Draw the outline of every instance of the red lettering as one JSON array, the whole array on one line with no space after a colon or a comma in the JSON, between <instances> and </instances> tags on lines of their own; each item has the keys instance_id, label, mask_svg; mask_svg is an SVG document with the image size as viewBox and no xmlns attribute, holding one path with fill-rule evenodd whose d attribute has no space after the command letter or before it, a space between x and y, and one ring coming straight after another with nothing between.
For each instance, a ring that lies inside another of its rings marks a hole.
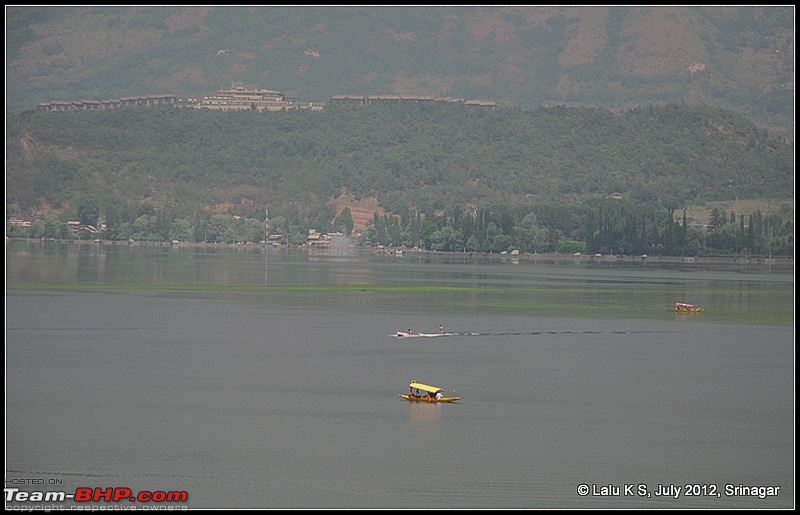
<instances>
[{"instance_id":1,"label":"red lettering","mask_svg":"<svg viewBox=\"0 0 800 515\"><path fill-rule=\"evenodd\" d=\"M93 489L86 487L80 487L76 489L74 497L74 501L79 502L86 502L92 500L92 495Z\"/></svg>"},{"instance_id":2,"label":"red lettering","mask_svg":"<svg viewBox=\"0 0 800 515\"><path fill-rule=\"evenodd\" d=\"M131 497L132 491L128 488L123 487L121 488L116 488L114 491L114 495L113 500L116 502L123 499L127 499Z\"/></svg>"},{"instance_id":3,"label":"red lettering","mask_svg":"<svg viewBox=\"0 0 800 515\"><path fill-rule=\"evenodd\" d=\"M188 499L188 492L184 491L172 491L167 494L166 500L172 502L186 502Z\"/></svg>"},{"instance_id":4,"label":"red lettering","mask_svg":"<svg viewBox=\"0 0 800 515\"><path fill-rule=\"evenodd\" d=\"M75 502L98 502L102 501L111 502L118 502L126 500L142 502L186 502L189 494L185 491L141 491L137 494L133 494L132 489L125 487L96 488L82 487L78 487L75 491L73 498Z\"/></svg>"},{"instance_id":5,"label":"red lettering","mask_svg":"<svg viewBox=\"0 0 800 515\"><path fill-rule=\"evenodd\" d=\"M104 490L100 488L94 488L94 494L92 500L96 502L101 500L110 501L114 498L114 488L108 488Z\"/></svg>"}]
</instances>

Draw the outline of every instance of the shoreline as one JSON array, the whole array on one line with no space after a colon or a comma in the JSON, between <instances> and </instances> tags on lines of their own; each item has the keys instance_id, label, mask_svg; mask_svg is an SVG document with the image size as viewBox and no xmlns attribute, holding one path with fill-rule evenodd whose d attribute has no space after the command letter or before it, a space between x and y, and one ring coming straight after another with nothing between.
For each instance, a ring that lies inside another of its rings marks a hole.
<instances>
[{"instance_id":1,"label":"shoreline","mask_svg":"<svg viewBox=\"0 0 800 515\"><path fill-rule=\"evenodd\" d=\"M390 248L358 247L350 246L346 248L354 254L366 253L378 256L401 257L405 254L419 256L464 257L479 259L518 260L531 261L590 263L665 263L727 265L758 265L794 267L794 258L785 256L774 257L768 256L659 256L644 255L529 253L454 252L400 248L394 249ZM95 246L143 246L181 248L227 248L264 249L278 251L291 249L325 255L348 255L340 245L334 248L302 245L269 245L262 243L247 243L163 242L99 240L71 240L12 238L6 237L6 245L11 241L34 243L46 242Z\"/></svg>"},{"instance_id":2,"label":"shoreline","mask_svg":"<svg viewBox=\"0 0 800 515\"><path fill-rule=\"evenodd\" d=\"M515 255L494 253L472 252L463 253L459 252L424 251L404 250L404 253L427 255L458 256L466 256L487 259L563 262L570 262L625 263L670 263L693 264L737 264L790 266L794 267L794 261L792 257L730 256L651 256L584 254L579 255L555 253L522 253ZM393 255L393 252L388 252L384 255ZM380 255L385 253L375 252Z\"/></svg>"}]
</instances>

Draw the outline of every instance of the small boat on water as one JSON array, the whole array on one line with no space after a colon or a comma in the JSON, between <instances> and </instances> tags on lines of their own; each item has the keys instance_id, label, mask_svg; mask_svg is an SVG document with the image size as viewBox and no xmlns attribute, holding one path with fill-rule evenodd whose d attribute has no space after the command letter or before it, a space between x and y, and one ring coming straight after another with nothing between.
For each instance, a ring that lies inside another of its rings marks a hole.
<instances>
[{"instance_id":1,"label":"small boat on water","mask_svg":"<svg viewBox=\"0 0 800 515\"><path fill-rule=\"evenodd\" d=\"M452 335L452 333L444 333L444 326L440 324L438 333L430 333L416 332L410 329L406 331L396 331L396 337L400 338L403 337L432 337L439 336Z\"/></svg>"},{"instance_id":2,"label":"small boat on water","mask_svg":"<svg viewBox=\"0 0 800 515\"><path fill-rule=\"evenodd\" d=\"M409 386L409 394L399 394L400 397L413 402L447 403L454 402L460 400L460 397L445 397L443 389L438 387L420 383L412 380Z\"/></svg>"},{"instance_id":3,"label":"small boat on water","mask_svg":"<svg viewBox=\"0 0 800 515\"><path fill-rule=\"evenodd\" d=\"M676 302L675 308L672 310L678 313L699 313L704 311L704 309L696 306L693 304L681 302Z\"/></svg>"}]
</instances>

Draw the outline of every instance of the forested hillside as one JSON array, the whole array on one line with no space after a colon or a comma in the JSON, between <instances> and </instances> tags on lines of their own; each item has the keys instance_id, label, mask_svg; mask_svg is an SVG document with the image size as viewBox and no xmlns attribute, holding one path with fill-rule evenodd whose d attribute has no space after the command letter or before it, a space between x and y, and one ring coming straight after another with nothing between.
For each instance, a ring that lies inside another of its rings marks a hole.
<instances>
[{"instance_id":1,"label":"forested hillside","mask_svg":"<svg viewBox=\"0 0 800 515\"><path fill-rule=\"evenodd\" d=\"M500 109L471 109L462 105L391 103L380 105L335 105L322 112L300 111L227 113L169 107L135 107L103 112L29 112L7 118L7 213L14 218L45 214L106 220L112 237L128 238L141 215L157 227L147 229L148 239L170 239L173 224L180 220L181 238L208 242L210 217L222 213L256 221L245 241L263 234L264 210L280 221L274 224L301 239L307 227L327 231L337 225L350 225L332 201L346 192L357 198L375 197L384 212L398 218L377 216L371 225L377 239L390 238L396 243L414 243L444 229L460 227L463 235L439 246L469 248L463 220L472 218L471 237L480 215L498 218L491 238L485 230L472 246L494 248L496 235L500 246L520 245L512 237L515 227L529 225L530 250L557 249L562 239L578 239L592 247L617 248L617 252L654 251L656 224L672 223L687 204L735 198L783 198L793 207L793 143L756 127L754 123L730 111L678 104L634 109L618 114L596 108ZM617 219L628 220L626 241L604 240L620 228ZM737 220L735 214L717 213L717 229ZM239 238L221 229L213 234L218 240Z\"/></svg>"},{"instance_id":2,"label":"forested hillside","mask_svg":"<svg viewBox=\"0 0 800 515\"><path fill-rule=\"evenodd\" d=\"M497 101L500 106L526 109L555 105L623 108L673 102L721 106L740 112L761 126L790 138L794 131L794 6L377 6L30 6L6 7L6 111L13 113L35 109L39 102L95 100L170 93L185 98L209 95L236 82L285 92L305 101L326 102L335 95L428 95Z\"/></svg>"}]
</instances>

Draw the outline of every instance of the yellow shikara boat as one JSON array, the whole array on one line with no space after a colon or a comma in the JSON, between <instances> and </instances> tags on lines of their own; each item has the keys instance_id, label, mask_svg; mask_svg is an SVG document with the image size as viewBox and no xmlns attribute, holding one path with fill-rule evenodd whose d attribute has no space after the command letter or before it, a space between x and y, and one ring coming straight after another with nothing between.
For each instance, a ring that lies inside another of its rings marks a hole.
<instances>
[{"instance_id":1,"label":"yellow shikara boat","mask_svg":"<svg viewBox=\"0 0 800 515\"><path fill-rule=\"evenodd\" d=\"M399 394L400 397L410 401L420 402L441 403L443 402L448 403L460 400L460 397L445 397L443 389L438 387L419 383L415 381L410 381L408 394Z\"/></svg>"},{"instance_id":2,"label":"yellow shikara boat","mask_svg":"<svg viewBox=\"0 0 800 515\"><path fill-rule=\"evenodd\" d=\"M675 308L672 310L679 313L699 313L704 311L704 309L697 307L692 304L680 302L676 302Z\"/></svg>"}]
</instances>

